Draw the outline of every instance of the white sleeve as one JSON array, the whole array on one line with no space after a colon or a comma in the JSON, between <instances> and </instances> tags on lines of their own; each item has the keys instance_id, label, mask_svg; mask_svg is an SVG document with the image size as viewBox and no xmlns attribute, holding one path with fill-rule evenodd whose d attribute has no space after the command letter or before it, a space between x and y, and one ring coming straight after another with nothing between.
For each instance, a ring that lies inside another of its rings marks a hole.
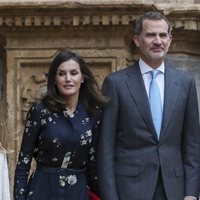
<instances>
[{"instance_id":1,"label":"white sleeve","mask_svg":"<svg viewBox=\"0 0 200 200\"><path fill-rule=\"evenodd\" d=\"M10 194L9 177L8 168L6 154L1 152L0 153L0 199L6 200L10 200Z\"/></svg>"}]
</instances>

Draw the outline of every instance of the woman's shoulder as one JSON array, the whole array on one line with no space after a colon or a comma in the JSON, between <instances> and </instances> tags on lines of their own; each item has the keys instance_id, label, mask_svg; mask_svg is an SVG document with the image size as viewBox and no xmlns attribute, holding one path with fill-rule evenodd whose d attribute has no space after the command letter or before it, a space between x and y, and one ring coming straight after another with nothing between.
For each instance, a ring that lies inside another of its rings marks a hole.
<instances>
[{"instance_id":1,"label":"woman's shoulder","mask_svg":"<svg viewBox=\"0 0 200 200\"><path fill-rule=\"evenodd\" d=\"M29 115L41 116L44 116L50 113L50 111L46 105L42 102L33 102L29 110Z\"/></svg>"},{"instance_id":2,"label":"woman's shoulder","mask_svg":"<svg viewBox=\"0 0 200 200\"><path fill-rule=\"evenodd\" d=\"M46 109L46 106L40 101L36 101L38 102L33 102L30 108L30 111L33 111L40 112L44 109Z\"/></svg>"}]
</instances>

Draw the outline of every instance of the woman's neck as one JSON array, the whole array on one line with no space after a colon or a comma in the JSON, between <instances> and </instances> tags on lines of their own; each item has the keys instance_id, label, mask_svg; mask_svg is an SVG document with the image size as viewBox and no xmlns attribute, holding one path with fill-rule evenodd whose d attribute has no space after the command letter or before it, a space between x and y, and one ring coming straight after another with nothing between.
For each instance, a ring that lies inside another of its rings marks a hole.
<instances>
[{"instance_id":1,"label":"woman's neck","mask_svg":"<svg viewBox=\"0 0 200 200\"><path fill-rule=\"evenodd\" d=\"M74 99L76 98L72 98L70 99L65 102L65 106L68 112L70 113L74 113L76 109L78 102L78 98Z\"/></svg>"}]
</instances>

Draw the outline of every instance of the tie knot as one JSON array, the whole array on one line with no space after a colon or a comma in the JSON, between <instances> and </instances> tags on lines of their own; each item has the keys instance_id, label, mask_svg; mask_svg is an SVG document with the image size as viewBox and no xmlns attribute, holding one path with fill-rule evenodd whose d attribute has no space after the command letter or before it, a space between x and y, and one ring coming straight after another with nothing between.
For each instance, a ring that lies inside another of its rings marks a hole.
<instances>
[{"instance_id":1,"label":"tie knot","mask_svg":"<svg viewBox=\"0 0 200 200\"><path fill-rule=\"evenodd\" d=\"M156 69L151 71L150 71L152 78L153 79L157 78L156 77L160 72L160 71Z\"/></svg>"}]
</instances>

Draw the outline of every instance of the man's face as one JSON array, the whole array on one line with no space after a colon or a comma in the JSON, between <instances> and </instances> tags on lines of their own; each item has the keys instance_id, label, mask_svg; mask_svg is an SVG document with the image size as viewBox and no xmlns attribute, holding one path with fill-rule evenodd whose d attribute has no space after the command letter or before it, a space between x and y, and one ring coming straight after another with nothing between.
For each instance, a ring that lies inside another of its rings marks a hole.
<instances>
[{"instance_id":1,"label":"man's face","mask_svg":"<svg viewBox=\"0 0 200 200\"><path fill-rule=\"evenodd\" d=\"M141 58L145 61L144 62L152 67L157 67L163 62L164 58L167 53L171 43L172 38L171 37L168 32L168 25L165 20L150 20L146 19L143 23L143 28L141 33L139 36L135 35L134 37L134 41L136 45L140 50L141 54Z\"/></svg>"}]
</instances>

